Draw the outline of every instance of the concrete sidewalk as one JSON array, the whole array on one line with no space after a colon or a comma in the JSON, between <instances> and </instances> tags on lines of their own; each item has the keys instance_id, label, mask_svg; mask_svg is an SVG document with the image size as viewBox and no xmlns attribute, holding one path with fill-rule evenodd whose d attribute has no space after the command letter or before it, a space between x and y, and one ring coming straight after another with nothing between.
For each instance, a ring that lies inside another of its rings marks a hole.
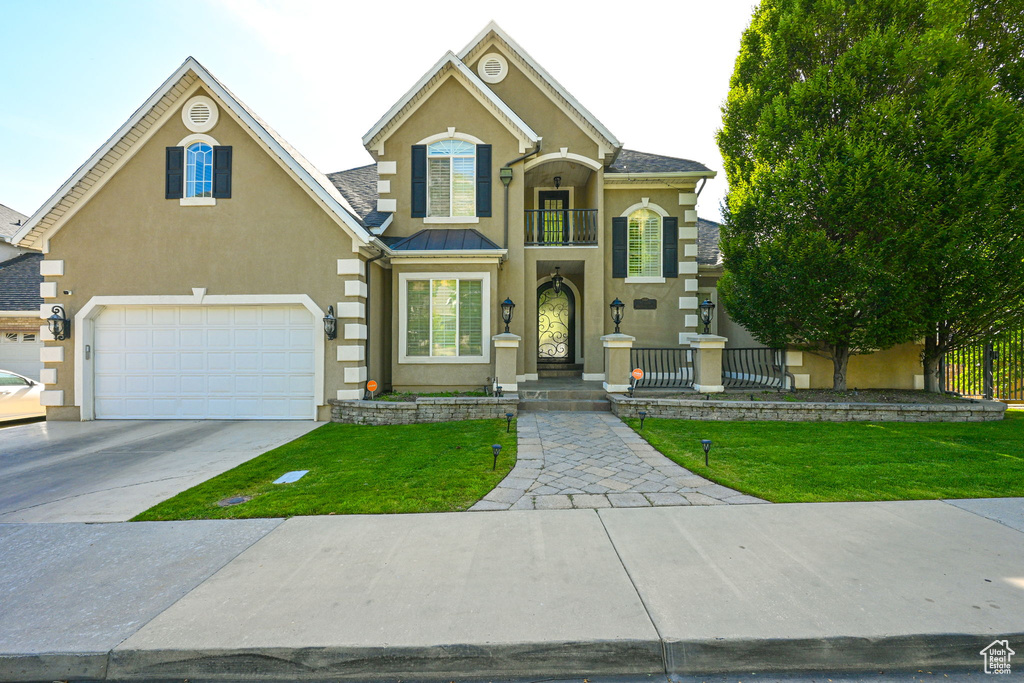
<instances>
[{"instance_id":1,"label":"concrete sidewalk","mask_svg":"<svg viewBox=\"0 0 1024 683\"><path fill-rule=\"evenodd\" d=\"M950 503L940 501L491 512L464 514L325 517L229 522L87 525L0 525L0 680L283 680L534 677L790 671L982 671L981 649L999 637L1018 650L1024 643L1024 499Z\"/></svg>"}]
</instances>

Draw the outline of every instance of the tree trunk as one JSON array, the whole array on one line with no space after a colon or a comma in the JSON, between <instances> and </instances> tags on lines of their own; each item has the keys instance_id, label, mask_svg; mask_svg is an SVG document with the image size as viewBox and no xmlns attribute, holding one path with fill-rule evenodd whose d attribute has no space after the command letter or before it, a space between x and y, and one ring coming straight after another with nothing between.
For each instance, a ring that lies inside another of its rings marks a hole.
<instances>
[{"instance_id":1,"label":"tree trunk","mask_svg":"<svg viewBox=\"0 0 1024 683\"><path fill-rule=\"evenodd\" d=\"M925 390L929 392L939 393L943 390L940 375L940 364L942 358L942 354L939 348L935 333L925 336L925 346L923 356Z\"/></svg>"},{"instance_id":2,"label":"tree trunk","mask_svg":"<svg viewBox=\"0 0 1024 683\"><path fill-rule=\"evenodd\" d=\"M847 388L847 370L850 353L850 349L848 345L832 345L830 354L833 362L833 390L838 391L845 391Z\"/></svg>"}]
</instances>

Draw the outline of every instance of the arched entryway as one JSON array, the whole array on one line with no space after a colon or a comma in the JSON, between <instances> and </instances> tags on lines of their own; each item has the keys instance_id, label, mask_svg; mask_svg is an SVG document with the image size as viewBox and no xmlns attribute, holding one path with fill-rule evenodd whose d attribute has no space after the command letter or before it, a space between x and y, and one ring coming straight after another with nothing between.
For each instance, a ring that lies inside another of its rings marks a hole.
<instances>
[{"instance_id":1,"label":"arched entryway","mask_svg":"<svg viewBox=\"0 0 1024 683\"><path fill-rule=\"evenodd\" d=\"M563 286L556 295L552 282L546 282L538 287L537 294L538 326L538 365L555 364L575 364L575 297L569 287Z\"/></svg>"}]
</instances>

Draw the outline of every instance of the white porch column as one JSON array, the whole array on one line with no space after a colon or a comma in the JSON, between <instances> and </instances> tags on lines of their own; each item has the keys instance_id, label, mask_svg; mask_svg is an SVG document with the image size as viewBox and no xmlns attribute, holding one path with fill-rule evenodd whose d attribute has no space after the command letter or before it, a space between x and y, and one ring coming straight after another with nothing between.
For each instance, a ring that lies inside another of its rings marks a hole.
<instances>
[{"instance_id":1,"label":"white porch column","mask_svg":"<svg viewBox=\"0 0 1024 683\"><path fill-rule=\"evenodd\" d=\"M497 384L502 387L503 392L516 392L518 388L516 375L518 348L520 344L521 337L512 333L502 333L492 337L495 349L495 375L497 379Z\"/></svg>"},{"instance_id":2,"label":"white porch column","mask_svg":"<svg viewBox=\"0 0 1024 683\"><path fill-rule=\"evenodd\" d=\"M690 347L696 350L694 369L694 391L702 393L719 393L724 392L722 377L722 365L723 351L727 338L715 335L697 334L688 339Z\"/></svg>"},{"instance_id":3,"label":"white porch column","mask_svg":"<svg viewBox=\"0 0 1024 683\"><path fill-rule=\"evenodd\" d=\"M612 333L601 337L604 346L606 379L603 386L606 392L613 393L626 393L629 388L632 368L630 366L630 351L635 341L634 337L624 334L616 334Z\"/></svg>"}]
</instances>

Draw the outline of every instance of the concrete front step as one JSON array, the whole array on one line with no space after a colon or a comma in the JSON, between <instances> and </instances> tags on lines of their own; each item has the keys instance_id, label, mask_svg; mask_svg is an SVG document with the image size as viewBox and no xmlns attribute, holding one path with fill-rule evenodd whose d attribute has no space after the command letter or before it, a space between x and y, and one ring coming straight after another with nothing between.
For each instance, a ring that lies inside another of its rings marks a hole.
<instances>
[{"instance_id":1,"label":"concrete front step","mask_svg":"<svg viewBox=\"0 0 1024 683\"><path fill-rule=\"evenodd\" d=\"M565 365L550 364L552 365L542 365L538 367L538 379L564 378L581 378L583 366L579 364Z\"/></svg>"},{"instance_id":2,"label":"concrete front step","mask_svg":"<svg viewBox=\"0 0 1024 683\"><path fill-rule=\"evenodd\" d=\"M522 412L561 411L605 411L610 412L610 402L606 400L563 400L541 399L525 399L519 401L518 410Z\"/></svg>"},{"instance_id":3,"label":"concrete front step","mask_svg":"<svg viewBox=\"0 0 1024 683\"><path fill-rule=\"evenodd\" d=\"M601 390L583 389L524 389L521 384L518 392L520 399L557 400L574 400L597 401L606 400L607 395L605 391Z\"/></svg>"}]
</instances>

